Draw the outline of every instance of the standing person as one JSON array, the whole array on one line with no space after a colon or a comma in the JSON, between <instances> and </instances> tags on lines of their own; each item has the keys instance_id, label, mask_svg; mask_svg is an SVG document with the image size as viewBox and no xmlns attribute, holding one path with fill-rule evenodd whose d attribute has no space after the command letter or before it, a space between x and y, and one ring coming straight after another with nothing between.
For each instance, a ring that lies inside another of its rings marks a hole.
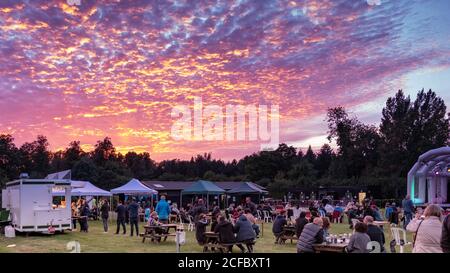
<instances>
[{"instance_id":1,"label":"standing person","mask_svg":"<svg viewBox=\"0 0 450 273\"><path fill-rule=\"evenodd\" d=\"M276 239L275 244L281 243L281 237L283 234L283 229L286 224L287 226L287 221L285 215L285 211L283 210L281 210L275 219L275 220L273 224L272 231Z\"/></svg>"},{"instance_id":2,"label":"standing person","mask_svg":"<svg viewBox=\"0 0 450 273\"><path fill-rule=\"evenodd\" d=\"M379 243L380 245L380 250L381 252L385 252L384 243L385 245L385 238L383 230L378 226L374 225L374 218L370 216L365 216L363 220L364 223L367 224L367 233L370 238L371 241L375 241Z\"/></svg>"},{"instance_id":3,"label":"standing person","mask_svg":"<svg viewBox=\"0 0 450 273\"><path fill-rule=\"evenodd\" d=\"M192 211L192 215L194 219L194 222L198 221L200 214L205 214L207 213L207 209L205 205L204 204L203 199L198 199L197 203L194 207Z\"/></svg>"},{"instance_id":4,"label":"standing person","mask_svg":"<svg viewBox=\"0 0 450 273\"><path fill-rule=\"evenodd\" d=\"M219 216L219 220L214 230L215 233L218 233L219 237L219 242L222 243L228 244L229 243L235 243L236 241L236 237L235 237L233 225L228 221L224 218L226 217L222 215L223 216ZM233 245L232 247L232 245L228 247L228 252L232 252Z\"/></svg>"},{"instance_id":5,"label":"standing person","mask_svg":"<svg viewBox=\"0 0 450 273\"><path fill-rule=\"evenodd\" d=\"M309 222L308 221L306 218L306 212L302 211L301 211L299 216L296 220L295 222L296 232L296 236L299 237L300 237L301 234L305 225Z\"/></svg>"},{"instance_id":6,"label":"standing person","mask_svg":"<svg viewBox=\"0 0 450 273\"><path fill-rule=\"evenodd\" d=\"M79 231L88 232L88 219L90 212L89 206L85 200L83 200L81 210L80 217L81 215L81 230Z\"/></svg>"},{"instance_id":7,"label":"standing person","mask_svg":"<svg viewBox=\"0 0 450 273\"><path fill-rule=\"evenodd\" d=\"M72 224L72 226L73 224L72 229L76 230L76 224L77 220L76 217L78 217L78 209L75 202L72 202L71 205L71 210Z\"/></svg>"},{"instance_id":8,"label":"standing person","mask_svg":"<svg viewBox=\"0 0 450 273\"><path fill-rule=\"evenodd\" d=\"M166 196L165 195L161 195L160 201L157 204L155 210L157 212L159 221L164 224L168 224L168 222L170 211L170 207L166 200Z\"/></svg>"},{"instance_id":9,"label":"standing person","mask_svg":"<svg viewBox=\"0 0 450 273\"><path fill-rule=\"evenodd\" d=\"M450 253L450 214L448 214L445 218L443 222L441 240L441 242L440 242L442 250L445 253Z\"/></svg>"},{"instance_id":10,"label":"standing person","mask_svg":"<svg viewBox=\"0 0 450 273\"><path fill-rule=\"evenodd\" d=\"M442 253L441 243L442 227L442 223L440 219L441 215L441 209L438 205L432 204L427 206L422 217L417 213L415 218L411 220L406 229L411 232L415 232L415 239L413 245L413 253Z\"/></svg>"},{"instance_id":11,"label":"standing person","mask_svg":"<svg viewBox=\"0 0 450 273\"><path fill-rule=\"evenodd\" d=\"M206 217L206 214L202 214L199 216L199 220L195 223L196 229L195 231L196 239L199 245L203 245L206 243L206 239L204 233L206 232L206 228L208 224L208 221Z\"/></svg>"},{"instance_id":12,"label":"standing person","mask_svg":"<svg viewBox=\"0 0 450 273\"><path fill-rule=\"evenodd\" d=\"M117 214L117 225L116 234L119 234L120 228L121 224L123 228L123 233L125 236L126 232L125 220L126 214L126 208L123 204L123 201L119 201L119 205L117 207L115 211Z\"/></svg>"},{"instance_id":13,"label":"standing person","mask_svg":"<svg viewBox=\"0 0 450 273\"><path fill-rule=\"evenodd\" d=\"M297 247L297 253L313 253L314 251L313 244L319 244L323 242L323 228L322 230L323 221L321 217L316 217L313 222L305 225L301 234L298 240Z\"/></svg>"},{"instance_id":14,"label":"standing person","mask_svg":"<svg viewBox=\"0 0 450 273\"><path fill-rule=\"evenodd\" d=\"M109 213L110 207L108 201L105 199L103 202L103 203L100 210L101 212L101 216L103 224L104 229L104 233L107 233L108 231L108 223Z\"/></svg>"},{"instance_id":15,"label":"standing person","mask_svg":"<svg viewBox=\"0 0 450 273\"><path fill-rule=\"evenodd\" d=\"M355 231L351 237L350 238L349 243L347 247L347 251L350 253L368 253L367 246L368 244L371 240L368 234L367 233L367 226L365 223L359 222L355 224Z\"/></svg>"},{"instance_id":16,"label":"standing person","mask_svg":"<svg viewBox=\"0 0 450 273\"><path fill-rule=\"evenodd\" d=\"M246 202L244 208L246 208L250 209L251 214L255 216L257 215L257 211L256 206L251 200L251 197L246 197L245 202Z\"/></svg>"},{"instance_id":17,"label":"standing person","mask_svg":"<svg viewBox=\"0 0 450 273\"><path fill-rule=\"evenodd\" d=\"M404 214L404 217L403 228L406 229L406 227L412 219L413 218L413 214L415 210L414 205L411 199L410 195L406 195L405 199L402 201L402 205Z\"/></svg>"},{"instance_id":18,"label":"standing person","mask_svg":"<svg viewBox=\"0 0 450 273\"><path fill-rule=\"evenodd\" d=\"M140 220L138 219L139 213L139 206L136 202L135 198L133 197L131 202L128 206L129 217L130 221L130 225L131 231L130 235L132 238L134 229L133 227L135 227L136 231L136 236L139 236L138 221Z\"/></svg>"}]
</instances>

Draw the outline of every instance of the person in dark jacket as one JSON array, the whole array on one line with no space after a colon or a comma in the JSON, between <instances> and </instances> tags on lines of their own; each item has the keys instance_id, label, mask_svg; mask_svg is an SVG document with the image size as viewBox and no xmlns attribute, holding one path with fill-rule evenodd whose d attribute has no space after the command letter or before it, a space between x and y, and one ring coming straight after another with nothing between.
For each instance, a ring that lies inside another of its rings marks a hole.
<instances>
[{"instance_id":1,"label":"person in dark jacket","mask_svg":"<svg viewBox=\"0 0 450 273\"><path fill-rule=\"evenodd\" d=\"M196 229L196 237L198 244L202 245L206 243L206 239L204 233L206 232L206 228L208 224L208 221L205 214L201 214L199 217L199 219L196 223L195 225Z\"/></svg>"},{"instance_id":2,"label":"person in dark jacket","mask_svg":"<svg viewBox=\"0 0 450 273\"><path fill-rule=\"evenodd\" d=\"M80 217L81 221L80 230L82 232L88 232L88 219L90 212L89 206L85 200L84 199L80 210Z\"/></svg>"},{"instance_id":3,"label":"person in dark jacket","mask_svg":"<svg viewBox=\"0 0 450 273\"><path fill-rule=\"evenodd\" d=\"M236 237L235 237L233 225L228 221L225 218L225 216L220 216L217 224L214 230L214 232L219 234L219 242L221 243L230 244L235 243L236 241ZM228 252L232 252L232 244L228 248Z\"/></svg>"},{"instance_id":4,"label":"person in dark jacket","mask_svg":"<svg viewBox=\"0 0 450 273\"><path fill-rule=\"evenodd\" d=\"M133 236L134 226L136 230L136 236L139 236L138 221L139 206L136 202L136 201L134 197L131 202L128 206L128 208L130 223L131 232L130 236Z\"/></svg>"},{"instance_id":5,"label":"person in dark jacket","mask_svg":"<svg viewBox=\"0 0 450 273\"><path fill-rule=\"evenodd\" d=\"M415 212L414 204L413 203L411 199L410 195L406 195L405 199L402 200L402 206L404 214L403 228L406 229L406 227L412 219Z\"/></svg>"},{"instance_id":6,"label":"person in dark jacket","mask_svg":"<svg viewBox=\"0 0 450 273\"><path fill-rule=\"evenodd\" d=\"M367 233L370 238L371 241L375 241L379 243L380 245L380 250L381 252L385 252L384 243L385 245L385 238L383 230L379 227L373 224L374 220L372 216L366 216L363 221L367 226Z\"/></svg>"},{"instance_id":7,"label":"person in dark jacket","mask_svg":"<svg viewBox=\"0 0 450 273\"><path fill-rule=\"evenodd\" d=\"M313 219L313 223L309 223L305 225L300 236L298 240L297 247L297 253L310 253L314 252L313 244L319 244L323 242L323 228L322 230L323 221L321 217L317 217Z\"/></svg>"},{"instance_id":8,"label":"person in dark jacket","mask_svg":"<svg viewBox=\"0 0 450 273\"><path fill-rule=\"evenodd\" d=\"M275 219L274 223L273 224L272 231L274 235L276 238L275 244L276 244L280 243L280 238L283 234L283 227L288 224L285 216L285 211L283 210L281 210Z\"/></svg>"},{"instance_id":9,"label":"person in dark jacket","mask_svg":"<svg viewBox=\"0 0 450 273\"><path fill-rule=\"evenodd\" d=\"M100 209L101 215L102 220L104 229L104 233L107 233L108 231L108 224L109 212L110 208L109 204L107 200L104 200L102 205Z\"/></svg>"},{"instance_id":10,"label":"person in dark jacket","mask_svg":"<svg viewBox=\"0 0 450 273\"><path fill-rule=\"evenodd\" d=\"M252 253L253 251L254 239L255 241L256 234L251 222L248 220L246 216L242 214L238 219L234 227L234 231L236 234L236 238L237 242L245 244L247 248L248 253ZM242 252L244 252L244 249L241 244L236 245L241 249Z\"/></svg>"},{"instance_id":11,"label":"person in dark jacket","mask_svg":"<svg viewBox=\"0 0 450 273\"><path fill-rule=\"evenodd\" d=\"M194 218L194 222L197 222L201 214L206 214L208 212L206 207L203 202L203 199L198 199L197 205L192 209L192 217Z\"/></svg>"},{"instance_id":12,"label":"person in dark jacket","mask_svg":"<svg viewBox=\"0 0 450 273\"><path fill-rule=\"evenodd\" d=\"M251 209L250 210L250 212L255 216L257 216L257 209L255 204L251 201L251 197L246 197L246 203L244 207L245 208Z\"/></svg>"},{"instance_id":13,"label":"person in dark jacket","mask_svg":"<svg viewBox=\"0 0 450 273\"><path fill-rule=\"evenodd\" d=\"M119 205L117 207L115 211L117 214L117 225L116 234L119 234L120 229L120 225L122 225L123 229L123 234L126 234L126 228L125 223L126 211L127 211L125 206L124 206L122 201L119 201Z\"/></svg>"},{"instance_id":14,"label":"person in dark jacket","mask_svg":"<svg viewBox=\"0 0 450 273\"><path fill-rule=\"evenodd\" d=\"M306 212L302 211L299 216L296 220L295 226L296 228L296 236L299 237L300 237L301 234L304 227L308 222L308 220L306 218Z\"/></svg>"},{"instance_id":15,"label":"person in dark jacket","mask_svg":"<svg viewBox=\"0 0 450 273\"><path fill-rule=\"evenodd\" d=\"M446 216L443 222L442 233L441 238L441 242L440 244L443 252L446 253L450 253L450 214Z\"/></svg>"}]
</instances>

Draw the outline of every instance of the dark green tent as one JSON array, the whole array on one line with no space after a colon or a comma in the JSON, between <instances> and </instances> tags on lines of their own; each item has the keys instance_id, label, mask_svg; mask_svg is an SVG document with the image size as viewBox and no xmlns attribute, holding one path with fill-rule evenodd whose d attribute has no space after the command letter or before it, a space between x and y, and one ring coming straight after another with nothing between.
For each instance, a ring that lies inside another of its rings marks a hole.
<instances>
[{"instance_id":1,"label":"dark green tent","mask_svg":"<svg viewBox=\"0 0 450 273\"><path fill-rule=\"evenodd\" d=\"M205 195L210 194L214 195L221 194L225 193L225 190L217 186L211 182L209 181L203 180L199 180L194 183L182 191L183 196L184 195L189 194L201 194Z\"/></svg>"},{"instance_id":2,"label":"dark green tent","mask_svg":"<svg viewBox=\"0 0 450 273\"><path fill-rule=\"evenodd\" d=\"M269 192L260 188L254 184L249 182L243 182L245 183L241 183L240 186L239 186L228 191L226 192L229 194L266 194Z\"/></svg>"},{"instance_id":3,"label":"dark green tent","mask_svg":"<svg viewBox=\"0 0 450 273\"><path fill-rule=\"evenodd\" d=\"M206 205L209 210L209 195L217 195L224 194L225 190L221 188L209 181L203 180L199 180L194 183L182 191L182 195L206 195L207 197Z\"/></svg>"}]
</instances>

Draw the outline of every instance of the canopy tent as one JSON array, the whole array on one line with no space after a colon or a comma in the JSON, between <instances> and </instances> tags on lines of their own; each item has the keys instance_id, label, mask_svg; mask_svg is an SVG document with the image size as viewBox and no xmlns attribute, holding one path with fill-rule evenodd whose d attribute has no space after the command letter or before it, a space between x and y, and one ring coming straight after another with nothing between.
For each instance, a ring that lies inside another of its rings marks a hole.
<instances>
[{"instance_id":1,"label":"canopy tent","mask_svg":"<svg viewBox=\"0 0 450 273\"><path fill-rule=\"evenodd\" d=\"M133 178L129 182L124 185L120 186L122 187L115 188L110 191L112 194L116 194L135 195L156 194L158 194L159 193L155 190L148 187L143 184L138 180Z\"/></svg>"},{"instance_id":2,"label":"canopy tent","mask_svg":"<svg viewBox=\"0 0 450 273\"><path fill-rule=\"evenodd\" d=\"M85 182L85 186L81 188L78 188L72 189L71 194L72 192L72 196L109 196L113 195L109 192L105 190L99 188L89 182Z\"/></svg>"},{"instance_id":3,"label":"canopy tent","mask_svg":"<svg viewBox=\"0 0 450 273\"><path fill-rule=\"evenodd\" d=\"M224 194L225 190L221 188L209 181L203 180L199 180L194 183L182 191L182 195L206 195L207 199L206 200L206 205L209 210L209 195L217 195Z\"/></svg>"},{"instance_id":4,"label":"canopy tent","mask_svg":"<svg viewBox=\"0 0 450 273\"><path fill-rule=\"evenodd\" d=\"M262 189L254 184L250 182L244 182L239 186L228 191L226 192L229 194L266 194L269 192L267 191Z\"/></svg>"},{"instance_id":5,"label":"canopy tent","mask_svg":"<svg viewBox=\"0 0 450 273\"><path fill-rule=\"evenodd\" d=\"M443 147L431 150L421 155L408 173L407 184L407 191L414 203L418 204L431 203L439 203L441 204L448 203L448 177L450 177L450 147Z\"/></svg>"},{"instance_id":6,"label":"canopy tent","mask_svg":"<svg viewBox=\"0 0 450 273\"><path fill-rule=\"evenodd\" d=\"M221 194L225 193L225 190L217 186L211 182L209 181L203 180L199 180L194 183L182 191L182 194L186 195L187 194Z\"/></svg>"}]
</instances>

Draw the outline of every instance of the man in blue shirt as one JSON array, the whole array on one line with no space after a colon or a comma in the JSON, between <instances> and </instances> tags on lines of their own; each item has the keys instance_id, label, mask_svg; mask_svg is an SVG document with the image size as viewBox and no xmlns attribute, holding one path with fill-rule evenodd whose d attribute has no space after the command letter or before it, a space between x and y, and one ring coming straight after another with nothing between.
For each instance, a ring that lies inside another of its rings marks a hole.
<instances>
[{"instance_id":1,"label":"man in blue shirt","mask_svg":"<svg viewBox=\"0 0 450 273\"><path fill-rule=\"evenodd\" d=\"M162 195L160 201L158 202L156 207L155 210L156 211L158 215L158 219L161 223L166 224L168 223L168 220L170 212L170 207L166 200L166 196L164 195Z\"/></svg>"},{"instance_id":2,"label":"man in blue shirt","mask_svg":"<svg viewBox=\"0 0 450 273\"><path fill-rule=\"evenodd\" d=\"M405 199L402 201L402 205L404 214L404 217L403 228L406 229L406 227L412 219L412 217L415 211L414 205L410 197L410 195L406 195Z\"/></svg>"}]
</instances>

